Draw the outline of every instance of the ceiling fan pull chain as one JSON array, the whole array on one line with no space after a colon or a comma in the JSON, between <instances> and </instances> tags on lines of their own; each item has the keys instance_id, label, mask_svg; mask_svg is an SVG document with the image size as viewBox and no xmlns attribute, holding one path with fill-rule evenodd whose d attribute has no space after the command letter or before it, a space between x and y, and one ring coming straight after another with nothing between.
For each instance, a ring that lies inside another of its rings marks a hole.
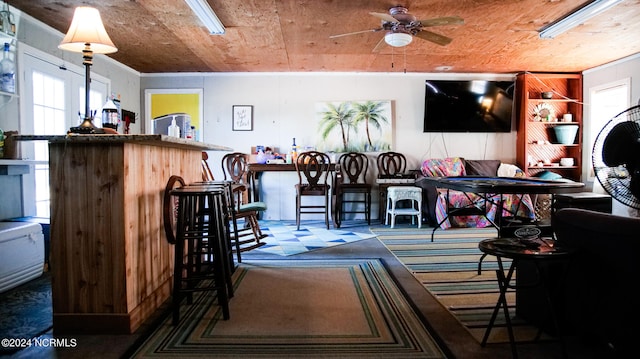
<instances>
[{"instance_id":1,"label":"ceiling fan pull chain","mask_svg":"<svg viewBox=\"0 0 640 359\"><path fill-rule=\"evenodd\" d=\"M406 67L406 47L403 48L404 64L404 71L405 75L407 71L406 69L407 65Z\"/></svg>"},{"instance_id":2,"label":"ceiling fan pull chain","mask_svg":"<svg viewBox=\"0 0 640 359\"><path fill-rule=\"evenodd\" d=\"M392 49L391 57L392 61L391 62L391 67L393 70L394 66L394 49L392 46L391 51Z\"/></svg>"}]
</instances>

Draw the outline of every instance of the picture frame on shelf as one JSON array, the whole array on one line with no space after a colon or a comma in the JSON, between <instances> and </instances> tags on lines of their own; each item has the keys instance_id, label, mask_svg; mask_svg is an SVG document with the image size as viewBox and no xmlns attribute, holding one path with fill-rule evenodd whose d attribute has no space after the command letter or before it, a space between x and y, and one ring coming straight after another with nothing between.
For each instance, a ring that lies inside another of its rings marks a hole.
<instances>
[{"instance_id":1,"label":"picture frame on shelf","mask_svg":"<svg viewBox=\"0 0 640 359\"><path fill-rule=\"evenodd\" d=\"M253 105L232 105L232 131L253 131Z\"/></svg>"}]
</instances>

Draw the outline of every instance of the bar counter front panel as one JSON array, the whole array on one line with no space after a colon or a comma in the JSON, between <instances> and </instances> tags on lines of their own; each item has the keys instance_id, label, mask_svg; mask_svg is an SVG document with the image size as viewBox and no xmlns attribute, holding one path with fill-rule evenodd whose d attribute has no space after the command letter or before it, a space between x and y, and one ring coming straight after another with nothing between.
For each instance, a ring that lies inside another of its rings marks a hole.
<instances>
[{"instance_id":1,"label":"bar counter front panel","mask_svg":"<svg viewBox=\"0 0 640 359\"><path fill-rule=\"evenodd\" d=\"M187 183L201 180L201 151L206 150L232 150L228 148L156 135L90 135L68 136L22 136L21 140L48 140L50 157L51 215L51 265L54 333L132 333L170 297L173 260L173 248L167 241L163 230L162 199L165 185L171 175L181 175Z\"/></svg>"}]
</instances>

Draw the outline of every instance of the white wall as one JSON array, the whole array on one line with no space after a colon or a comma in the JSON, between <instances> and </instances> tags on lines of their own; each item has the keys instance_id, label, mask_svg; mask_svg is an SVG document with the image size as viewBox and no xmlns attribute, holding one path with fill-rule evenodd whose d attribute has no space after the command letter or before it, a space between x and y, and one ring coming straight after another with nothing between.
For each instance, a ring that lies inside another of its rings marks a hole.
<instances>
[{"instance_id":1,"label":"white wall","mask_svg":"<svg viewBox=\"0 0 640 359\"><path fill-rule=\"evenodd\" d=\"M316 126L315 103L327 101L363 100L391 100L393 104L393 128L394 150L404 153L408 157L412 168L417 168L423 160L429 157L460 156L472 159L503 159L511 162L515 160L515 132L498 134L442 134L423 133L424 83L425 79L444 78L450 79L469 78L512 79L514 75L424 74L388 74L276 73L222 74L192 75L185 79L183 74L142 76L141 93L146 89L203 87L204 97L203 141L232 147L239 151L248 152L251 146L262 144L288 149L294 136L299 145L309 144L315 134ZM231 113L233 105L254 105L254 131L235 132L231 130Z\"/></svg>"},{"instance_id":2,"label":"white wall","mask_svg":"<svg viewBox=\"0 0 640 359\"><path fill-rule=\"evenodd\" d=\"M471 159L499 159L511 163L515 162L515 149L516 133L423 133L423 120L425 87L424 82L428 79L481 79L512 80L514 75L468 74L415 74L393 73L374 74L368 73L223 73L219 74L188 75L180 74L143 76L141 82L141 94L146 89L179 88L203 88L204 113L203 138L205 142L231 147L240 152L250 152L251 146L260 145L277 147L286 153L295 137L298 145L313 145L316 129L315 103L329 101L362 100L392 100L393 123L393 149L407 156L409 169L418 169L424 159L459 156ZM270 199L281 198L278 204L270 200L267 218L280 219L294 219L294 199L293 186L297 178L294 174L269 173L264 176L264 191ZM233 105L254 105L254 131L232 131L231 113ZM220 162L223 153L210 153L210 164L216 178L222 178Z\"/></svg>"}]
</instances>

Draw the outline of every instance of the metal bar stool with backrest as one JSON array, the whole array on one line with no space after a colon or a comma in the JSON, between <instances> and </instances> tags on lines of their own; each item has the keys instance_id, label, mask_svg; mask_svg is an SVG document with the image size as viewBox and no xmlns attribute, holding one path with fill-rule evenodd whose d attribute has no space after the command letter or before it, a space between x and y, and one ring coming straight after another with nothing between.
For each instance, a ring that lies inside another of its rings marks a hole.
<instances>
[{"instance_id":1,"label":"metal bar stool with backrest","mask_svg":"<svg viewBox=\"0 0 640 359\"><path fill-rule=\"evenodd\" d=\"M370 226L371 204L371 191L372 187L367 178L369 161L367 156L363 153L357 152L351 152L340 155L336 165L334 185L335 197L334 222L337 228L340 228L344 214L356 214L360 213L364 214L365 219ZM345 210L345 206L351 207Z\"/></svg>"},{"instance_id":2,"label":"metal bar stool with backrest","mask_svg":"<svg viewBox=\"0 0 640 359\"><path fill-rule=\"evenodd\" d=\"M307 151L299 154L295 162L295 166L299 181L295 186L296 192L296 221L297 229L300 230L300 224L301 214L324 214L326 228L329 229L330 197L330 185L328 181L331 168L331 163L330 158L326 153L315 151ZM302 197L323 197L323 203L308 201L303 201Z\"/></svg>"},{"instance_id":3,"label":"metal bar stool with backrest","mask_svg":"<svg viewBox=\"0 0 640 359\"><path fill-rule=\"evenodd\" d=\"M231 274L233 266L229 261L229 242L227 226L228 224L225 206L225 189L218 185L204 185L184 186L184 180L178 176L171 176L165 188L163 211L167 240L174 245L174 267L172 297L173 325L179 323L181 302L186 296L188 304L192 302L194 292L215 291L218 302L222 310L224 320L229 318L229 300L233 295L233 287L231 281Z\"/></svg>"},{"instance_id":4,"label":"metal bar stool with backrest","mask_svg":"<svg viewBox=\"0 0 640 359\"><path fill-rule=\"evenodd\" d=\"M231 152L222 157L222 168L225 181L231 182L233 204L232 215L233 234L232 238L236 243L236 255L239 263L241 260L241 252L248 251L262 246L266 244L262 239L268 236L262 232L259 224L258 217L259 212L264 212L267 208L266 203L261 201L251 201L250 187L247 180L248 164L248 155L240 152ZM243 228L239 228L238 220L244 220Z\"/></svg>"}]
</instances>

